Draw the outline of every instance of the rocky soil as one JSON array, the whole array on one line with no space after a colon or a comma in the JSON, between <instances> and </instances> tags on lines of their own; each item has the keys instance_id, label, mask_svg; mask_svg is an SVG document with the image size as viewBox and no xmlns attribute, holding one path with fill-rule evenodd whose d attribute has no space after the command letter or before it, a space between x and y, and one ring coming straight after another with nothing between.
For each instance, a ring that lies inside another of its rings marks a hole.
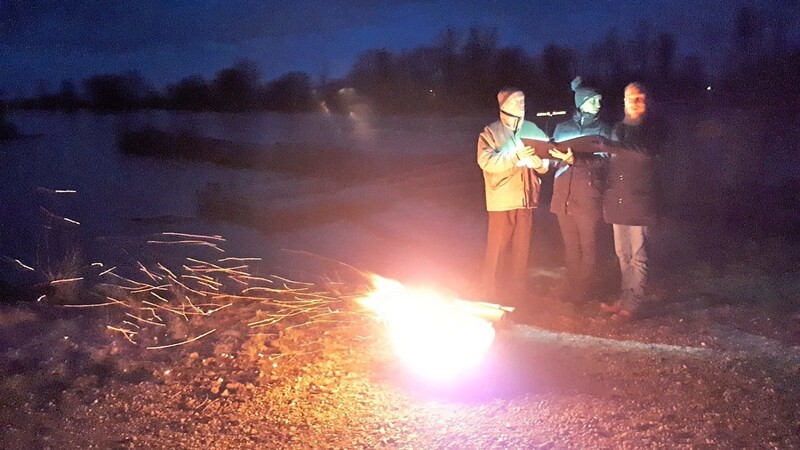
<instances>
[{"instance_id":1,"label":"rocky soil","mask_svg":"<svg viewBox=\"0 0 800 450\"><path fill-rule=\"evenodd\" d=\"M775 314L747 301L712 302L701 296L681 304L673 300L670 312L627 323L612 322L593 307L575 308L545 295L536 297L541 312L501 328L487 358L479 370L447 383L427 382L406 371L393 354L380 325L348 299L338 300L335 320L315 321L304 315L268 327L250 328L246 324L263 317L268 302L242 303L201 323L218 331L186 345L153 351L133 344L105 328L115 315L105 310L61 310L55 305L30 303L7 306L0 312L3 359L0 389L0 440L5 448L325 448L332 449L685 448L800 448L800 322L791 314ZM200 334L191 321L184 332Z\"/></svg>"}]
</instances>

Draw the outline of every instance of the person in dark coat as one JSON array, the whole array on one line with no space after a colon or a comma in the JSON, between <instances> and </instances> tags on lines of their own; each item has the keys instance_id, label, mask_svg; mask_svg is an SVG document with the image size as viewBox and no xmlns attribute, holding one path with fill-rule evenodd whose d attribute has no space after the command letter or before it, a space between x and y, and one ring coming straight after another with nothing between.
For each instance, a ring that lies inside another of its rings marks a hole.
<instances>
[{"instance_id":1,"label":"person in dark coat","mask_svg":"<svg viewBox=\"0 0 800 450\"><path fill-rule=\"evenodd\" d=\"M603 198L603 216L605 221L613 225L615 252L619 261L621 276L621 286L619 300L611 305L602 305L603 309L622 318L630 318L642 304L647 287L649 258L648 253L648 238L651 228L657 217L655 162L664 144L665 136L663 129L649 114L647 89L639 83L631 83L624 90L624 119L615 125L612 134L612 140L620 142L622 148L611 155L609 161L607 188Z\"/></svg>"},{"instance_id":2,"label":"person in dark coat","mask_svg":"<svg viewBox=\"0 0 800 450\"><path fill-rule=\"evenodd\" d=\"M585 301L597 279L598 255L597 248L599 231L602 225L602 196L607 154L573 154L570 150L566 153L553 149L549 153L559 161L555 175L550 210L557 217L564 245L564 254L566 273L563 296L566 301L581 303ZM571 85L574 92L575 104L577 109L572 118L558 124L554 130L553 139L556 143L579 137L600 135L607 138L611 137L611 127L597 117L602 97L595 89L583 86L581 77L576 77Z\"/></svg>"}]
</instances>

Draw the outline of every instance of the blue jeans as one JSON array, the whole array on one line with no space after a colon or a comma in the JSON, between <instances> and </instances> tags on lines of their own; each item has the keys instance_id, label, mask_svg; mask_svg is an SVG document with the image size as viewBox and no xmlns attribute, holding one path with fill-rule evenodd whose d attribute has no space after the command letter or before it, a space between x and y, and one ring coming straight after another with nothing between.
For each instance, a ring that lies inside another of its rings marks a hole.
<instances>
[{"instance_id":1,"label":"blue jeans","mask_svg":"<svg viewBox=\"0 0 800 450\"><path fill-rule=\"evenodd\" d=\"M646 287L648 271L647 239L650 229L646 226L632 226L613 224L615 252L619 260L621 276L621 297L622 305L629 309L635 309L641 302Z\"/></svg>"}]
</instances>

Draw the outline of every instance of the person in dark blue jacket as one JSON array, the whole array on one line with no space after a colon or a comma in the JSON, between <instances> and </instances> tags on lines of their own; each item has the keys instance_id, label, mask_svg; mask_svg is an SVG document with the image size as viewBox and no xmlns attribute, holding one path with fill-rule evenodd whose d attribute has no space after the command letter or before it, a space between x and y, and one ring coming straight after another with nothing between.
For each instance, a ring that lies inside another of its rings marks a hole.
<instances>
[{"instance_id":1,"label":"person in dark blue jacket","mask_svg":"<svg viewBox=\"0 0 800 450\"><path fill-rule=\"evenodd\" d=\"M562 295L564 300L575 303L585 302L598 280L597 271L598 263L598 234L602 226L602 196L605 178L606 154L574 154L569 150L566 154L554 149L549 153L558 160L554 181L550 210L558 219L564 246L566 274ZM598 118L602 96L594 89L582 85L582 77L576 77L572 83L572 89L575 93L575 104L577 109L572 118L558 124L554 130L553 141L560 142L584 136L596 136L611 137L611 127Z\"/></svg>"}]
</instances>

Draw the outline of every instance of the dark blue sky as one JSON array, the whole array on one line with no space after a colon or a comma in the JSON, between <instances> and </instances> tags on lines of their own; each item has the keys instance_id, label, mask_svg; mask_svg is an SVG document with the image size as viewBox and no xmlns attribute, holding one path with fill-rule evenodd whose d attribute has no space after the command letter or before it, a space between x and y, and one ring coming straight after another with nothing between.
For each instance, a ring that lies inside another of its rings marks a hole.
<instances>
[{"instance_id":1,"label":"dark blue sky","mask_svg":"<svg viewBox=\"0 0 800 450\"><path fill-rule=\"evenodd\" d=\"M467 2L440 0L292 0L270 1L240 0L0 0L0 88L12 96L32 93L36 79L45 79L56 91L60 80L68 77L77 82L95 73L109 73L135 69L159 87L194 73L211 78L216 71L246 57L257 62L266 80L294 70L332 77L343 76L362 50L385 47L397 51L431 43L449 26L464 32L472 25L497 29L501 45L516 45L535 53L550 42L582 50L615 26L623 37L630 36L644 23L655 34L663 30L675 34L680 54L697 53L708 61L712 69L722 61L729 44L733 19L738 6L751 5L784 25L796 45L800 26L800 7L796 0L747 1L743 0L588 0L554 1L543 0L507 1L480 0Z\"/></svg>"}]
</instances>

